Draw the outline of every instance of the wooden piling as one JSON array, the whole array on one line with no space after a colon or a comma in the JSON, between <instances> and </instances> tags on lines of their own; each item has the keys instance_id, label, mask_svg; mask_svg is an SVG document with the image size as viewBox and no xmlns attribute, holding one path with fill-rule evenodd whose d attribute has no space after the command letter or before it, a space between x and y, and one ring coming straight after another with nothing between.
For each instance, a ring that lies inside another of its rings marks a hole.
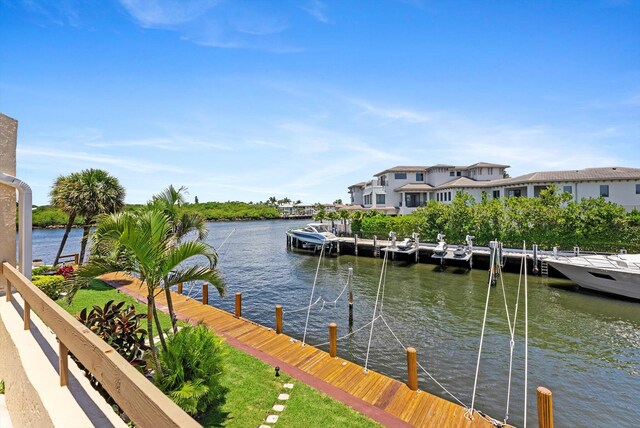
<instances>
[{"instance_id":1,"label":"wooden piling","mask_svg":"<svg viewBox=\"0 0 640 428\"><path fill-rule=\"evenodd\" d=\"M235 317L239 319L242 315L242 293L238 291L235 295Z\"/></svg>"},{"instance_id":2,"label":"wooden piling","mask_svg":"<svg viewBox=\"0 0 640 428\"><path fill-rule=\"evenodd\" d=\"M552 395L551 391L546 388L542 387L537 387L537 400L538 420L539 428L554 428L553 414L552 399Z\"/></svg>"},{"instance_id":3,"label":"wooden piling","mask_svg":"<svg viewBox=\"0 0 640 428\"><path fill-rule=\"evenodd\" d=\"M208 305L208 283L204 282L202 285L202 304L204 305Z\"/></svg>"},{"instance_id":4,"label":"wooden piling","mask_svg":"<svg viewBox=\"0 0 640 428\"><path fill-rule=\"evenodd\" d=\"M283 310L281 305L276 305L275 310L276 328L276 332L277 334L281 334L282 332L283 316Z\"/></svg>"},{"instance_id":5,"label":"wooden piling","mask_svg":"<svg viewBox=\"0 0 640 428\"><path fill-rule=\"evenodd\" d=\"M414 233L415 239L416 252L415 253L415 262L418 263L419 261L419 254L420 248L419 237L418 235Z\"/></svg>"},{"instance_id":6,"label":"wooden piling","mask_svg":"<svg viewBox=\"0 0 640 428\"><path fill-rule=\"evenodd\" d=\"M377 237L375 234L373 237L373 255L374 257L378 257L377 248Z\"/></svg>"},{"instance_id":7,"label":"wooden piling","mask_svg":"<svg viewBox=\"0 0 640 428\"><path fill-rule=\"evenodd\" d=\"M355 256L358 256L358 234L355 234L354 237L354 250Z\"/></svg>"},{"instance_id":8,"label":"wooden piling","mask_svg":"<svg viewBox=\"0 0 640 428\"><path fill-rule=\"evenodd\" d=\"M59 366L60 386L68 386L68 357L69 351L67 347L59 340Z\"/></svg>"},{"instance_id":9,"label":"wooden piling","mask_svg":"<svg viewBox=\"0 0 640 428\"><path fill-rule=\"evenodd\" d=\"M30 322L31 308L30 304L26 301L24 303L24 330L29 330L30 328Z\"/></svg>"},{"instance_id":10,"label":"wooden piling","mask_svg":"<svg viewBox=\"0 0 640 428\"><path fill-rule=\"evenodd\" d=\"M335 323L330 323L329 326L329 335L330 349L329 353L332 358L335 358L337 355L337 324Z\"/></svg>"},{"instance_id":11,"label":"wooden piling","mask_svg":"<svg viewBox=\"0 0 640 428\"><path fill-rule=\"evenodd\" d=\"M181 281L179 284L178 282L177 290L178 294L182 295L183 293L183 284Z\"/></svg>"},{"instance_id":12,"label":"wooden piling","mask_svg":"<svg viewBox=\"0 0 640 428\"><path fill-rule=\"evenodd\" d=\"M415 348L409 347L407 350L407 360L408 380L407 385L411 390L416 391L418 388L417 365L417 354Z\"/></svg>"}]
</instances>

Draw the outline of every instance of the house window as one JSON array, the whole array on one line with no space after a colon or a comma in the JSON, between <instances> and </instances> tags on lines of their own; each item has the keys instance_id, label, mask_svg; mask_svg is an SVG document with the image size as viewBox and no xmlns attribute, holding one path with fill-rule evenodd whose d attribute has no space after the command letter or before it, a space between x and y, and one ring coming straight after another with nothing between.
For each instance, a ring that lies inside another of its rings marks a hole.
<instances>
[{"instance_id":1,"label":"house window","mask_svg":"<svg viewBox=\"0 0 640 428\"><path fill-rule=\"evenodd\" d=\"M563 186L563 192L567 193L572 194L572 186Z\"/></svg>"},{"instance_id":2,"label":"house window","mask_svg":"<svg viewBox=\"0 0 640 428\"><path fill-rule=\"evenodd\" d=\"M394 174L394 178L398 180L402 179L406 179L407 178L407 174L404 172L400 172L402 173L396 173Z\"/></svg>"},{"instance_id":3,"label":"house window","mask_svg":"<svg viewBox=\"0 0 640 428\"><path fill-rule=\"evenodd\" d=\"M424 181L424 173L416 173L416 181L420 182Z\"/></svg>"},{"instance_id":4,"label":"house window","mask_svg":"<svg viewBox=\"0 0 640 428\"><path fill-rule=\"evenodd\" d=\"M385 177L384 175L380 177L380 184L381 186L385 186L386 179L386 175Z\"/></svg>"},{"instance_id":5,"label":"house window","mask_svg":"<svg viewBox=\"0 0 640 428\"><path fill-rule=\"evenodd\" d=\"M419 207L421 204L420 198L420 194L418 193L409 193L405 194L406 207Z\"/></svg>"},{"instance_id":6,"label":"house window","mask_svg":"<svg viewBox=\"0 0 640 428\"><path fill-rule=\"evenodd\" d=\"M456 175L459 176L461 176L461 171L457 171Z\"/></svg>"},{"instance_id":7,"label":"house window","mask_svg":"<svg viewBox=\"0 0 640 428\"><path fill-rule=\"evenodd\" d=\"M453 176L451 177L455 176L455 172L453 171L451 171L450 174L450 176Z\"/></svg>"},{"instance_id":8,"label":"house window","mask_svg":"<svg viewBox=\"0 0 640 428\"><path fill-rule=\"evenodd\" d=\"M489 175L493 175L493 168L488 168L488 173Z\"/></svg>"},{"instance_id":9,"label":"house window","mask_svg":"<svg viewBox=\"0 0 640 428\"><path fill-rule=\"evenodd\" d=\"M508 193L509 196L518 197L522 196L521 195L521 191L520 189L516 189L514 190L509 190Z\"/></svg>"},{"instance_id":10,"label":"house window","mask_svg":"<svg viewBox=\"0 0 640 428\"><path fill-rule=\"evenodd\" d=\"M496 199L500 198L500 190L494 190L493 193L493 198Z\"/></svg>"},{"instance_id":11,"label":"house window","mask_svg":"<svg viewBox=\"0 0 640 428\"><path fill-rule=\"evenodd\" d=\"M609 197L609 185L600 185L600 196L605 197Z\"/></svg>"},{"instance_id":12,"label":"house window","mask_svg":"<svg viewBox=\"0 0 640 428\"><path fill-rule=\"evenodd\" d=\"M376 205L385 205L385 194L376 194Z\"/></svg>"},{"instance_id":13,"label":"house window","mask_svg":"<svg viewBox=\"0 0 640 428\"><path fill-rule=\"evenodd\" d=\"M636 184L636 194L640 194L640 184Z\"/></svg>"},{"instance_id":14,"label":"house window","mask_svg":"<svg viewBox=\"0 0 640 428\"><path fill-rule=\"evenodd\" d=\"M364 201L365 205L370 205L371 203L371 195L369 194L370 195L365 195L364 197Z\"/></svg>"},{"instance_id":15,"label":"house window","mask_svg":"<svg viewBox=\"0 0 640 428\"><path fill-rule=\"evenodd\" d=\"M451 201L451 192L448 192L448 201Z\"/></svg>"}]
</instances>

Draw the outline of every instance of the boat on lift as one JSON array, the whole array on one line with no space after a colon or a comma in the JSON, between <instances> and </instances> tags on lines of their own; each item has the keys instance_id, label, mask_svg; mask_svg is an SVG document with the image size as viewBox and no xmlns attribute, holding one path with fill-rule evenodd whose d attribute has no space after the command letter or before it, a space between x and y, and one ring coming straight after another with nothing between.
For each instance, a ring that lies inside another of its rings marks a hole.
<instances>
[{"instance_id":1,"label":"boat on lift","mask_svg":"<svg viewBox=\"0 0 640 428\"><path fill-rule=\"evenodd\" d=\"M570 257L562 257L556 256L545 258L546 262L579 286L583 288L634 299L640 300L640 254L618 254L614 255L593 255Z\"/></svg>"},{"instance_id":2,"label":"boat on lift","mask_svg":"<svg viewBox=\"0 0 640 428\"><path fill-rule=\"evenodd\" d=\"M329 230L328 224L320 223L309 223L304 227L297 229L292 229L287 232L288 235L308 245L318 245L329 244L338 241L338 237Z\"/></svg>"}]
</instances>

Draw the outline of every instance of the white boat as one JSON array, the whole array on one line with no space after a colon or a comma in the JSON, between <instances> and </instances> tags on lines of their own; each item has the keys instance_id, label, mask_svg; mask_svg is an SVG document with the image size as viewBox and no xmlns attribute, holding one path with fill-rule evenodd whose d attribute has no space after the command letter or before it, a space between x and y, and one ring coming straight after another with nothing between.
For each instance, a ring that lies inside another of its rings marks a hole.
<instances>
[{"instance_id":1,"label":"white boat","mask_svg":"<svg viewBox=\"0 0 640 428\"><path fill-rule=\"evenodd\" d=\"M571 257L548 257L545 261L582 288L603 292L634 299L640 299L640 254L618 254L616 255L594 255Z\"/></svg>"},{"instance_id":2,"label":"white boat","mask_svg":"<svg viewBox=\"0 0 640 428\"><path fill-rule=\"evenodd\" d=\"M329 244L339 239L332 233L329 230L328 224L320 223L308 223L305 227L298 229L291 229L286 233L304 243L316 245Z\"/></svg>"}]
</instances>

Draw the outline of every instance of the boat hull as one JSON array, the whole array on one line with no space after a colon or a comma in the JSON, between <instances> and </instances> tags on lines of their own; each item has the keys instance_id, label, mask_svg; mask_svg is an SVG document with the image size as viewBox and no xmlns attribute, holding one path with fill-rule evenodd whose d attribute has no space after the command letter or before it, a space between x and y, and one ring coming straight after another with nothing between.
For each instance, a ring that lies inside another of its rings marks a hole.
<instances>
[{"instance_id":1,"label":"boat hull","mask_svg":"<svg viewBox=\"0 0 640 428\"><path fill-rule=\"evenodd\" d=\"M318 245L328 244L332 242L338 239L326 236L327 235L318 234L302 233L298 231L289 231L289 234L301 242L309 244Z\"/></svg>"},{"instance_id":2,"label":"boat hull","mask_svg":"<svg viewBox=\"0 0 640 428\"><path fill-rule=\"evenodd\" d=\"M640 300L640 272L636 272L595 267L578 265L556 260L549 259L547 262L558 271L583 288L616 295L628 298Z\"/></svg>"}]
</instances>

